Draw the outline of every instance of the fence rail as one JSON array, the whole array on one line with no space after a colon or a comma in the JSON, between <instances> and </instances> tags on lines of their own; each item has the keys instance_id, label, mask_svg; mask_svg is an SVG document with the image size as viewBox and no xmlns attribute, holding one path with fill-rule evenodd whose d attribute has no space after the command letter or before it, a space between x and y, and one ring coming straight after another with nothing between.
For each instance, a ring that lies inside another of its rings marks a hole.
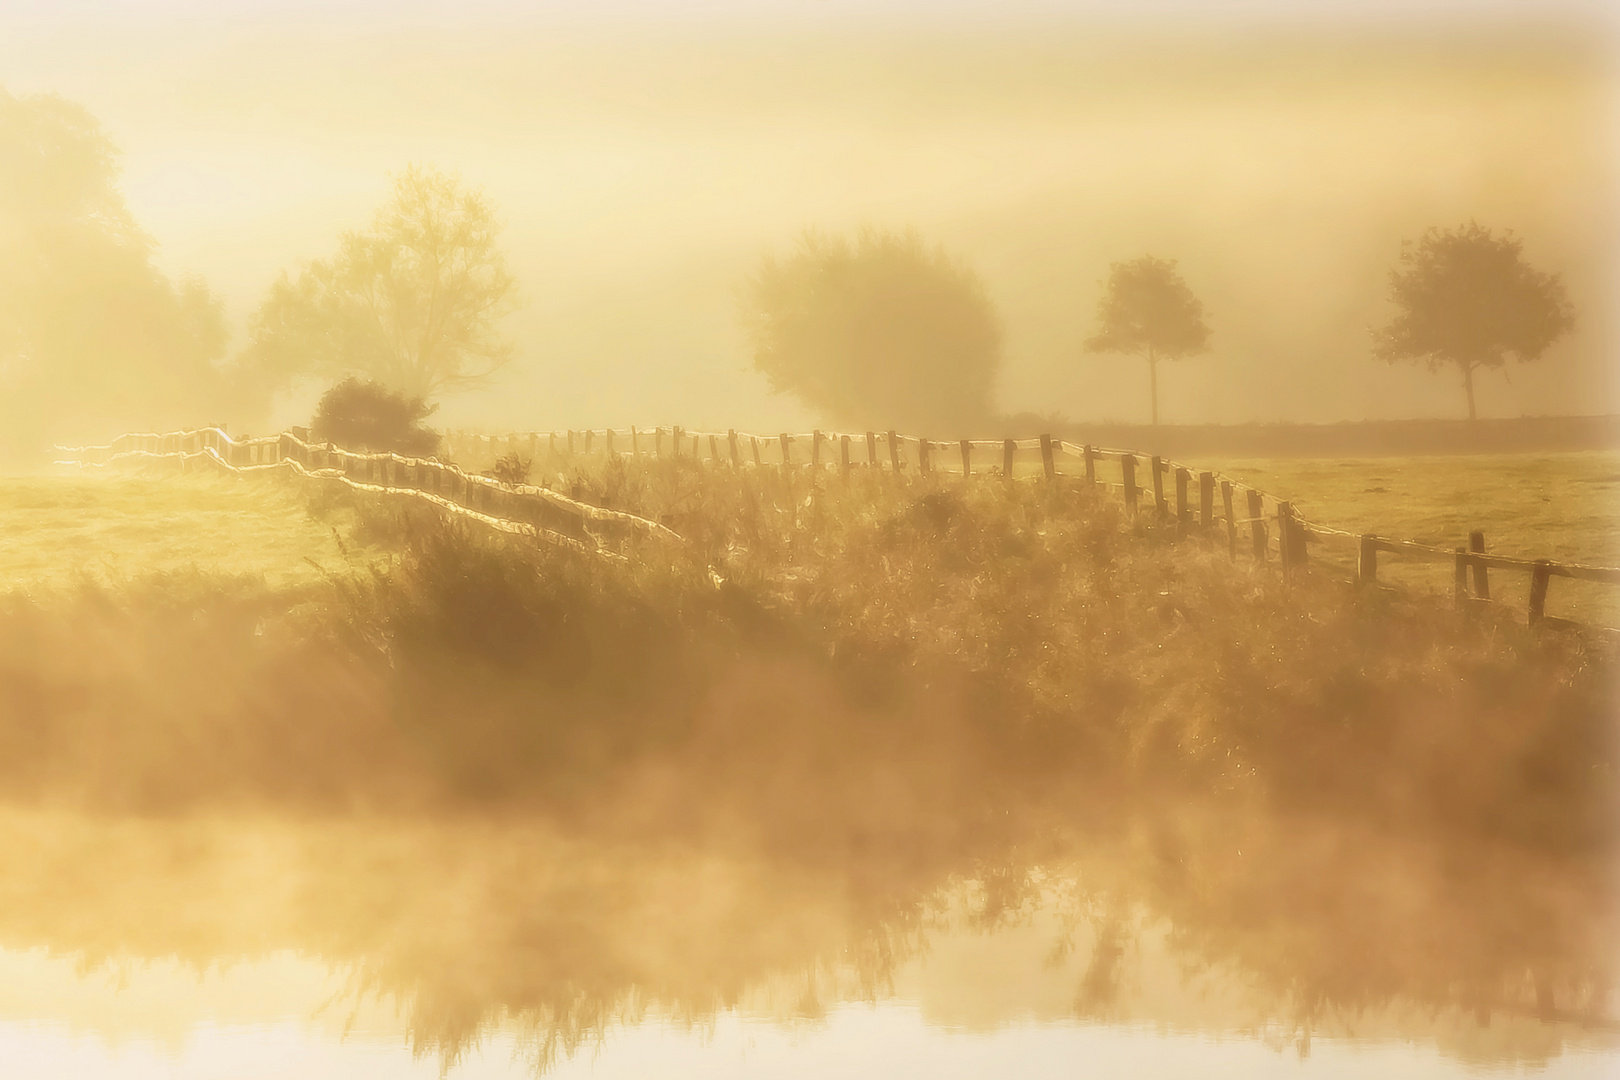
<instances>
[{"instance_id":1,"label":"fence rail","mask_svg":"<svg viewBox=\"0 0 1620 1080\"><path fill-rule=\"evenodd\" d=\"M1532 625L1544 620L1546 596L1553 576L1620 586L1620 569L1488 554L1481 530L1472 532L1468 547L1451 548L1344 530L1304 519L1288 501L1212 471L1128 449L1075 444L1043 435L1022 439L942 441L893 431L777 433L693 430L671 427L485 433L449 432L444 442L451 458L497 458L505 454L566 456L596 455L688 459L740 470L767 467L929 474L994 474L1012 482L1022 468L1050 482L1062 476L1119 490L1128 514L1138 516L1150 497L1152 515L1183 530L1215 536L1223 527L1229 553L1235 561L1245 546L1253 562L1266 563L1275 558L1286 574L1308 566L1310 545L1337 538L1355 541L1354 579L1360 586L1377 587L1380 553L1453 563L1456 601L1491 600L1488 569L1529 572L1531 579L1527 618ZM302 429L264 438L233 440L219 427L180 432L124 435L105 446L57 448L81 465L98 466L144 456L201 457L235 472L284 466L314 476L334 477L364 490L408 493L505 529L598 548L636 536L680 540L669 528L635 515L599 508L542 487L505 484L437 459L353 452L309 441ZM1099 474L1104 465L1118 468L1117 484ZM1241 544L1240 530L1248 530L1248 545Z\"/></svg>"}]
</instances>

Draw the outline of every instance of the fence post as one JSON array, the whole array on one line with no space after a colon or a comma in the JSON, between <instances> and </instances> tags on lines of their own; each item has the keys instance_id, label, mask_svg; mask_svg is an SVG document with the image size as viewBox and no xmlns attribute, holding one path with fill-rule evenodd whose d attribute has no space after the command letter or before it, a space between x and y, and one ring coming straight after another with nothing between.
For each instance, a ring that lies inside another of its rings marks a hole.
<instances>
[{"instance_id":1,"label":"fence post","mask_svg":"<svg viewBox=\"0 0 1620 1080\"><path fill-rule=\"evenodd\" d=\"M1371 535L1361 535L1359 542L1357 573L1357 584L1364 586L1375 585L1377 580L1377 556L1378 548L1376 538Z\"/></svg>"},{"instance_id":2,"label":"fence post","mask_svg":"<svg viewBox=\"0 0 1620 1080\"><path fill-rule=\"evenodd\" d=\"M639 430L634 426L630 426L630 434L633 458L639 460Z\"/></svg>"},{"instance_id":3,"label":"fence post","mask_svg":"<svg viewBox=\"0 0 1620 1080\"><path fill-rule=\"evenodd\" d=\"M1533 566L1528 613L1528 624L1534 626L1544 618L1545 601L1551 574L1551 563L1546 560L1537 560Z\"/></svg>"},{"instance_id":4,"label":"fence post","mask_svg":"<svg viewBox=\"0 0 1620 1080\"><path fill-rule=\"evenodd\" d=\"M700 458L700 437L696 434L691 434L692 445L691 456L696 463Z\"/></svg>"},{"instance_id":5,"label":"fence post","mask_svg":"<svg viewBox=\"0 0 1620 1080\"><path fill-rule=\"evenodd\" d=\"M1213 507L1214 483L1213 473L1205 471L1200 473L1199 478L1200 504L1200 525L1206 529L1212 527L1214 514Z\"/></svg>"},{"instance_id":6,"label":"fence post","mask_svg":"<svg viewBox=\"0 0 1620 1080\"><path fill-rule=\"evenodd\" d=\"M1013 478L1016 443L1014 439L1005 439L1003 449L1004 453L1003 470L1004 479L1009 480Z\"/></svg>"},{"instance_id":7,"label":"fence post","mask_svg":"<svg viewBox=\"0 0 1620 1080\"><path fill-rule=\"evenodd\" d=\"M919 455L918 462L920 475L926 475L931 472L930 452L930 441L925 437L919 436Z\"/></svg>"},{"instance_id":8,"label":"fence post","mask_svg":"<svg viewBox=\"0 0 1620 1080\"><path fill-rule=\"evenodd\" d=\"M1135 479L1135 469L1136 461L1133 454L1128 453L1121 453L1122 482L1127 510L1133 516L1137 513L1138 497L1138 491Z\"/></svg>"},{"instance_id":9,"label":"fence post","mask_svg":"<svg viewBox=\"0 0 1620 1080\"><path fill-rule=\"evenodd\" d=\"M1250 489L1247 493L1247 504L1251 526L1253 553L1256 561L1263 564L1268 558L1268 544L1267 529L1263 514L1263 497L1260 492Z\"/></svg>"},{"instance_id":10,"label":"fence post","mask_svg":"<svg viewBox=\"0 0 1620 1080\"><path fill-rule=\"evenodd\" d=\"M790 453L790 436L786 433L779 433L780 446L782 455L782 465L785 470L791 464Z\"/></svg>"},{"instance_id":11,"label":"fence post","mask_svg":"<svg viewBox=\"0 0 1620 1080\"><path fill-rule=\"evenodd\" d=\"M1168 511L1163 489L1162 476L1164 466L1161 456L1153 455L1150 459L1150 466L1152 474L1152 484L1156 513L1161 516L1166 515Z\"/></svg>"},{"instance_id":12,"label":"fence post","mask_svg":"<svg viewBox=\"0 0 1620 1080\"><path fill-rule=\"evenodd\" d=\"M849 435L843 433L840 437L840 461L841 471L846 480L849 476L851 470L850 449L851 440Z\"/></svg>"},{"instance_id":13,"label":"fence post","mask_svg":"<svg viewBox=\"0 0 1620 1080\"><path fill-rule=\"evenodd\" d=\"M813 429L812 436L812 449L811 464L813 468L819 469L820 465L820 450L823 439L823 434L820 429Z\"/></svg>"},{"instance_id":14,"label":"fence post","mask_svg":"<svg viewBox=\"0 0 1620 1080\"><path fill-rule=\"evenodd\" d=\"M874 469L878 468L878 462L876 454L876 433L870 430L865 433L868 458L868 467Z\"/></svg>"},{"instance_id":15,"label":"fence post","mask_svg":"<svg viewBox=\"0 0 1620 1080\"><path fill-rule=\"evenodd\" d=\"M757 436L751 436L752 455L756 468L762 467L760 444L759 440Z\"/></svg>"},{"instance_id":16,"label":"fence post","mask_svg":"<svg viewBox=\"0 0 1620 1080\"><path fill-rule=\"evenodd\" d=\"M1279 544L1280 560L1286 572L1296 560L1292 550L1295 537L1291 528L1292 508L1290 502L1282 501L1277 504L1277 514L1279 533Z\"/></svg>"},{"instance_id":17,"label":"fence post","mask_svg":"<svg viewBox=\"0 0 1620 1080\"><path fill-rule=\"evenodd\" d=\"M672 447L671 456L675 459L679 459L680 444L683 437L683 429L678 425L672 425L671 430L671 437Z\"/></svg>"},{"instance_id":18,"label":"fence post","mask_svg":"<svg viewBox=\"0 0 1620 1080\"><path fill-rule=\"evenodd\" d=\"M1176 495L1176 518L1179 525L1185 526L1189 515L1188 494L1190 475L1189 471L1183 467L1177 467L1175 471Z\"/></svg>"},{"instance_id":19,"label":"fence post","mask_svg":"<svg viewBox=\"0 0 1620 1080\"><path fill-rule=\"evenodd\" d=\"M1052 441L1050 434L1040 434L1040 444L1044 473L1047 480L1052 480L1055 476L1055 462Z\"/></svg>"},{"instance_id":20,"label":"fence post","mask_svg":"<svg viewBox=\"0 0 1620 1080\"><path fill-rule=\"evenodd\" d=\"M1231 481L1222 479L1221 484L1223 507L1227 528L1229 547L1229 557L1235 561L1235 556L1237 540L1237 532L1234 511L1233 486Z\"/></svg>"},{"instance_id":21,"label":"fence post","mask_svg":"<svg viewBox=\"0 0 1620 1080\"><path fill-rule=\"evenodd\" d=\"M575 432L570 428L566 433L566 446L567 452L571 457L575 452ZM492 453L496 453L492 438Z\"/></svg>"},{"instance_id":22,"label":"fence post","mask_svg":"<svg viewBox=\"0 0 1620 1080\"><path fill-rule=\"evenodd\" d=\"M960 448L962 459L964 478L971 476L971 444L970 440L964 439L960 441Z\"/></svg>"},{"instance_id":23,"label":"fence post","mask_svg":"<svg viewBox=\"0 0 1620 1080\"><path fill-rule=\"evenodd\" d=\"M604 447L604 453L609 457L614 456L613 437L613 430L610 428L605 430Z\"/></svg>"},{"instance_id":24,"label":"fence post","mask_svg":"<svg viewBox=\"0 0 1620 1080\"><path fill-rule=\"evenodd\" d=\"M740 471L741 465L738 436L735 429L728 429L727 437L730 456L732 465L734 470Z\"/></svg>"},{"instance_id":25,"label":"fence post","mask_svg":"<svg viewBox=\"0 0 1620 1080\"><path fill-rule=\"evenodd\" d=\"M1086 444L1083 448L1084 469L1086 482L1090 484L1095 484L1095 452L1092 445Z\"/></svg>"},{"instance_id":26,"label":"fence post","mask_svg":"<svg viewBox=\"0 0 1620 1080\"><path fill-rule=\"evenodd\" d=\"M1483 599L1490 599L1490 594L1488 578L1488 569L1483 561L1475 560L1473 564L1474 589L1475 595ZM1470 534L1470 551L1476 554L1484 554L1486 550L1483 530L1473 530Z\"/></svg>"},{"instance_id":27,"label":"fence post","mask_svg":"<svg viewBox=\"0 0 1620 1080\"><path fill-rule=\"evenodd\" d=\"M898 437L896 431L892 429L887 432L887 439L889 447L892 470L898 474L901 470L901 461Z\"/></svg>"},{"instance_id":28,"label":"fence post","mask_svg":"<svg viewBox=\"0 0 1620 1080\"><path fill-rule=\"evenodd\" d=\"M709 441L712 461L717 465L722 461L718 446L718 436L711 433L709 436Z\"/></svg>"},{"instance_id":29,"label":"fence post","mask_svg":"<svg viewBox=\"0 0 1620 1080\"><path fill-rule=\"evenodd\" d=\"M589 455L592 451L593 435L594 433L592 429L586 429L583 433L583 449L585 454Z\"/></svg>"}]
</instances>

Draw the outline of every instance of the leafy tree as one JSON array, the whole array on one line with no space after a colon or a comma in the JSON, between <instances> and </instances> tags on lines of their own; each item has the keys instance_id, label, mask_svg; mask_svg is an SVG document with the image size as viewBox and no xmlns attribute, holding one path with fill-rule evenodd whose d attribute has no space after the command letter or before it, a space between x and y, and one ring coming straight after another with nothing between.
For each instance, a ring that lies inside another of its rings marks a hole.
<instances>
[{"instance_id":1,"label":"leafy tree","mask_svg":"<svg viewBox=\"0 0 1620 1080\"><path fill-rule=\"evenodd\" d=\"M1404 241L1398 267L1391 271L1390 300L1400 310L1388 326L1375 331L1374 355L1387 361L1423 361L1434 371L1444 364L1455 365L1462 373L1470 420L1476 418L1473 376L1476 369L1502 367L1508 354L1523 363L1538 360L1548 346L1573 327L1573 313L1558 275L1538 272L1522 261L1521 242L1508 233L1500 237L1474 222L1453 230L1430 228L1416 244Z\"/></svg>"},{"instance_id":2,"label":"leafy tree","mask_svg":"<svg viewBox=\"0 0 1620 1080\"><path fill-rule=\"evenodd\" d=\"M1085 342L1086 351L1145 355L1149 365L1152 424L1158 425L1157 364L1160 359L1176 360L1207 351L1209 335L1203 307L1176 271L1176 261L1144 256L1131 261L1113 264L1098 309L1098 332Z\"/></svg>"},{"instance_id":3,"label":"leafy tree","mask_svg":"<svg viewBox=\"0 0 1620 1080\"><path fill-rule=\"evenodd\" d=\"M307 262L294 277L284 272L250 322L251 343L244 358L248 368L275 390L300 377L357 374L384 384L409 397L425 399L479 382L511 358L511 345L497 330L498 319L512 307L515 283L495 242L500 228L483 193L464 188L457 178L414 166L395 177L393 195L366 231L343 233L334 258Z\"/></svg>"},{"instance_id":4,"label":"leafy tree","mask_svg":"<svg viewBox=\"0 0 1620 1080\"><path fill-rule=\"evenodd\" d=\"M13 96L0 89L0 449L29 454L53 442L101 439L127 430L190 426L223 419L235 403L216 360L223 356L227 336L220 302L203 284L194 280L176 286L152 265L153 243L138 229L117 186L118 153L96 120L84 108L54 96Z\"/></svg>"},{"instance_id":5,"label":"leafy tree","mask_svg":"<svg viewBox=\"0 0 1620 1080\"><path fill-rule=\"evenodd\" d=\"M317 442L331 442L351 450L388 451L407 455L426 456L437 450L441 436L421 423L437 408L428 405L420 398L409 398L375 382L364 382L351 377L331 387L321 398L311 424L311 435Z\"/></svg>"},{"instance_id":6,"label":"leafy tree","mask_svg":"<svg viewBox=\"0 0 1620 1080\"><path fill-rule=\"evenodd\" d=\"M918 235L865 229L851 242L812 231L804 234L788 259L765 258L745 287L743 321L749 337L755 366L778 392L791 392L835 422L854 426L966 435L990 416L992 387L1000 356L1002 329L978 275L940 250L928 250Z\"/></svg>"}]
</instances>

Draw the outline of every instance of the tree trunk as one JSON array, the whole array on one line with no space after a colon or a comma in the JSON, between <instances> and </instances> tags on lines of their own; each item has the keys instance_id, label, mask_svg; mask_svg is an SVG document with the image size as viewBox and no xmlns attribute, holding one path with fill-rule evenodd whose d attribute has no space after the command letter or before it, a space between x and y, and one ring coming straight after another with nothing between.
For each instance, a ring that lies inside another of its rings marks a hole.
<instances>
[{"instance_id":1,"label":"tree trunk","mask_svg":"<svg viewBox=\"0 0 1620 1080\"><path fill-rule=\"evenodd\" d=\"M1158 426L1158 421L1156 367L1157 357L1151 349L1148 354L1148 360L1150 371L1151 420L1152 426ZM1470 404L1472 399L1470 395Z\"/></svg>"},{"instance_id":2,"label":"tree trunk","mask_svg":"<svg viewBox=\"0 0 1620 1080\"><path fill-rule=\"evenodd\" d=\"M1472 378L1473 365L1463 364L1463 370L1468 409L1468 417L1471 421L1476 419L1475 399Z\"/></svg>"}]
</instances>

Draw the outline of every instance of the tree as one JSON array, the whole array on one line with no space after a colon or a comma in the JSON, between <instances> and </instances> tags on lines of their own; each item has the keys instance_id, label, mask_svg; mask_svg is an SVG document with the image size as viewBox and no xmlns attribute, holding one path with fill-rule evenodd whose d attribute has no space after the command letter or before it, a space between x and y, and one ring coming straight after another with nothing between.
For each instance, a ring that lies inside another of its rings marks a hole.
<instances>
[{"instance_id":1,"label":"tree","mask_svg":"<svg viewBox=\"0 0 1620 1080\"><path fill-rule=\"evenodd\" d=\"M247 368L274 390L306 375L332 379L353 373L375 380L410 398L425 399L479 382L511 358L511 345L496 331L499 320L513 305L514 281L496 244L499 227L483 193L465 189L457 178L414 166L393 178L393 195L366 231L343 233L334 258L307 262L293 278L284 272L250 322L251 343L244 358Z\"/></svg>"},{"instance_id":2,"label":"tree","mask_svg":"<svg viewBox=\"0 0 1620 1080\"><path fill-rule=\"evenodd\" d=\"M812 231L803 234L793 255L782 261L767 256L745 287L743 320L752 348L754 365L778 392L790 392L837 423L870 428L898 428L961 437L989 418L993 381L1000 358L1001 326L978 275L940 250L928 250L915 232L896 233L864 228L852 242Z\"/></svg>"},{"instance_id":3,"label":"tree","mask_svg":"<svg viewBox=\"0 0 1620 1080\"><path fill-rule=\"evenodd\" d=\"M311 423L311 435L317 442L332 442L352 450L385 451L418 456L432 454L439 446L441 436L421 423L436 409L419 398L408 398L374 382L363 382L352 377L339 382L323 394Z\"/></svg>"},{"instance_id":4,"label":"tree","mask_svg":"<svg viewBox=\"0 0 1620 1080\"><path fill-rule=\"evenodd\" d=\"M1157 362L1162 359L1176 360L1207 351L1209 335L1203 307L1176 271L1176 261L1144 256L1131 261L1113 264L1098 309L1098 332L1085 342L1086 351L1145 355L1149 365L1152 424L1158 425Z\"/></svg>"},{"instance_id":5,"label":"tree","mask_svg":"<svg viewBox=\"0 0 1620 1080\"><path fill-rule=\"evenodd\" d=\"M235 403L217 361L223 356L227 336L220 301L199 281L174 284L152 265L153 242L137 227L118 188L118 152L93 116L79 106L54 96L13 96L0 89L0 449L27 455L57 441L95 441L129 430L191 426L223 419Z\"/></svg>"},{"instance_id":6,"label":"tree","mask_svg":"<svg viewBox=\"0 0 1620 1080\"><path fill-rule=\"evenodd\" d=\"M1374 355L1387 361L1425 362L1432 372L1444 364L1456 365L1462 373L1470 421L1476 418L1473 374L1476 369L1501 367L1510 353L1519 362L1537 361L1546 349L1573 326L1573 313L1558 275L1538 272L1522 261L1521 243L1509 232L1500 237L1474 222L1449 231L1431 227L1415 245L1404 241L1398 267L1391 271L1389 300L1400 310L1388 326L1374 332Z\"/></svg>"}]
</instances>

